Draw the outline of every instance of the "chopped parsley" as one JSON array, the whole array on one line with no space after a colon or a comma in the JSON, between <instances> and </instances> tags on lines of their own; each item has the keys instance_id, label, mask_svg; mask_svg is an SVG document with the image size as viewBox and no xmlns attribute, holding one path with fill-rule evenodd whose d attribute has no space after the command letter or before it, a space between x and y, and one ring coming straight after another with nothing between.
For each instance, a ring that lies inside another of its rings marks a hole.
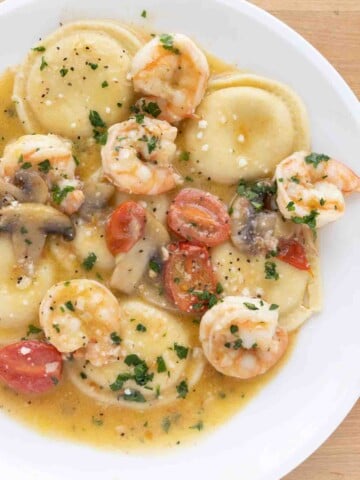
<instances>
[{"instance_id":1,"label":"chopped parsley","mask_svg":"<svg viewBox=\"0 0 360 480\"><path fill-rule=\"evenodd\" d=\"M107 81L106 80L102 82L101 87L104 88L108 87L109 85Z\"/></svg>"},{"instance_id":2,"label":"chopped parsley","mask_svg":"<svg viewBox=\"0 0 360 480\"><path fill-rule=\"evenodd\" d=\"M167 371L167 367L164 358L162 356L158 356L160 357L157 357L157 371L158 373L162 373Z\"/></svg>"},{"instance_id":3,"label":"chopped parsley","mask_svg":"<svg viewBox=\"0 0 360 480\"><path fill-rule=\"evenodd\" d=\"M28 233L28 231L26 227L25 226L21 226L20 231L21 234L24 235Z\"/></svg>"},{"instance_id":4,"label":"chopped parsley","mask_svg":"<svg viewBox=\"0 0 360 480\"><path fill-rule=\"evenodd\" d=\"M200 420L198 423L193 425L188 428L193 429L200 431L203 430L204 426L203 421Z\"/></svg>"},{"instance_id":5,"label":"chopped parsley","mask_svg":"<svg viewBox=\"0 0 360 480\"><path fill-rule=\"evenodd\" d=\"M263 182L250 183L245 181L246 180L241 180L238 185L237 190L238 195L244 197L249 200L249 201L256 211L260 211L264 209L265 203L266 198L271 195L275 195L277 188L276 183L272 184L268 184Z\"/></svg>"},{"instance_id":6,"label":"chopped parsley","mask_svg":"<svg viewBox=\"0 0 360 480\"><path fill-rule=\"evenodd\" d=\"M146 332L147 330L147 329L143 324L139 323L138 325L137 323L136 330L136 331L141 332Z\"/></svg>"},{"instance_id":7,"label":"chopped parsley","mask_svg":"<svg viewBox=\"0 0 360 480\"><path fill-rule=\"evenodd\" d=\"M322 154L314 153L314 152L309 155L305 157L305 162L309 164L312 164L314 168L318 168L316 167L323 161L327 161L331 158L330 157L324 154Z\"/></svg>"},{"instance_id":8,"label":"chopped parsley","mask_svg":"<svg viewBox=\"0 0 360 480\"><path fill-rule=\"evenodd\" d=\"M68 69L67 69L63 67L64 68L61 68L59 72L61 76L61 77L65 77L67 75L68 71Z\"/></svg>"},{"instance_id":9,"label":"chopped parsley","mask_svg":"<svg viewBox=\"0 0 360 480\"><path fill-rule=\"evenodd\" d=\"M82 265L82 266L86 271L90 271L94 266L97 260L97 257L95 253L94 252L90 252L87 257L83 260Z\"/></svg>"},{"instance_id":10,"label":"chopped parsley","mask_svg":"<svg viewBox=\"0 0 360 480\"><path fill-rule=\"evenodd\" d=\"M114 382L111 384L109 386L112 391L118 391L122 389L125 382L132 378L132 375L129 373L125 373L123 374L119 374L116 378L115 382Z\"/></svg>"},{"instance_id":11,"label":"chopped parsley","mask_svg":"<svg viewBox=\"0 0 360 480\"><path fill-rule=\"evenodd\" d=\"M154 373L148 374L148 367L145 361L140 359L136 354L130 354L125 358L124 362L129 366L134 366L134 374L130 378L134 379L137 384L142 386L146 384L153 379Z\"/></svg>"},{"instance_id":12,"label":"chopped parsley","mask_svg":"<svg viewBox=\"0 0 360 480\"><path fill-rule=\"evenodd\" d=\"M279 275L276 269L276 265L274 262L266 261L265 264L265 279L270 279L277 280L279 279Z\"/></svg>"},{"instance_id":13,"label":"chopped parsley","mask_svg":"<svg viewBox=\"0 0 360 480\"><path fill-rule=\"evenodd\" d=\"M324 206L326 202L327 201L323 198L320 198L319 202L320 204L320 206Z\"/></svg>"},{"instance_id":14,"label":"chopped parsley","mask_svg":"<svg viewBox=\"0 0 360 480\"><path fill-rule=\"evenodd\" d=\"M211 308L218 303L219 299L217 295L206 290L202 291L196 291L192 288L190 288L187 292L191 293L198 298L196 299L200 300L200 302L193 304L193 309L198 310L204 308L202 307Z\"/></svg>"},{"instance_id":15,"label":"chopped parsley","mask_svg":"<svg viewBox=\"0 0 360 480\"><path fill-rule=\"evenodd\" d=\"M65 307L70 311L74 312L75 310L75 308L72 302L70 300L66 302L65 303Z\"/></svg>"},{"instance_id":16,"label":"chopped parsley","mask_svg":"<svg viewBox=\"0 0 360 480\"><path fill-rule=\"evenodd\" d=\"M107 131L103 132L99 132L98 130L94 129L93 132L93 137L95 140L97 144L104 145L106 144L108 136L108 132Z\"/></svg>"},{"instance_id":17,"label":"chopped parsley","mask_svg":"<svg viewBox=\"0 0 360 480\"><path fill-rule=\"evenodd\" d=\"M110 338L115 345L120 345L120 344L122 340L120 336L119 336L117 332L113 332L110 334Z\"/></svg>"},{"instance_id":18,"label":"chopped parsley","mask_svg":"<svg viewBox=\"0 0 360 480\"><path fill-rule=\"evenodd\" d=\"M165 433L168 433L171 426L171 421L169 417L165 417L162 419L161 426L162 428Z\"/></svg>"},{"instance_id":19,"label":"chopped parsley","mask_svg":"<svg viewBox=\"0 0 360 480\"><path fill-rule=\"evenodd\" d=\"M233 206L229 206L228 210L228 214L231 216L233 214L234 210Z\"/></svg>"},{"instance_id":20,"label":"chopped parsley","mask_svg":"<svg viewBox=\"0 0 360 480\"><path fill-rule=\"evenodd\" d=\"M98 68L98 64L90 62L87 62L87 65L91 67L90 68L93 70L96 70Z\"/></svg>"},{"instance_id":21,"label":"chopped parsley","mask_svg":"<svg viewBox=\"0 0 360 480\"><path fill-rule=\"evenodd\" d=\"M147 11L145 10L143 10L141 14L141 17L146 18L147 16Z\"/></svg>"},{"instance_id":22,"label":"chopped parsley","mask_svg":"<svg viewBox=\"0 0 360 480\"><path fill-rule=\"evenodd\" d=\"M21 169L28 169L32 167L32 164L29 162L24 162L23 164L22 162Z\"/></svg>"},{"instance_id":23,"label":"chopped parsley","mask_svg":"<svg viewBox=\"0 0 360 480\"><path fill-rule=\"evenodd\" d=\"M246 302L243 302L244 305L247 309L255 311L255 310L259 310L259 309L255 304Z\"/></svg>"},{"instance_id":24,"label":"chopped parsley","mask_svg":"<svg viewBox=\"0 0 360 480\"><path fill-rule=\"evenodd\" d=\"M279 305L275 304L271 304L269 308L269 310L275 310L279 308Z\"/></svg>"},{"instance_id":25,"label":"chopped parsley","mask_svg":"<svg viewBox=\"0 0 360 480\"><path fill-rule=\"evenodd\" d=\"M185 399L189 391L188 388L187 382L184 380L183 379L176 387L177 392L178 394L178 398L182 398Z\"/></svg>"},{"instance_id":26,"label":"chopped parsley","mask_svg":"<svg viewBox=\"0 0 360 480\"><path fill-rule=\"evenodd\" d=\"M51 167L50 161L47 159L40 162L39 162L38 166L38 170L43 173L48 173L50 171Z\"/></svg>"},{"instance_id":27,"label":"chopped parsley","mask_svg":"<svg viewBox=\"0 0 360 480\"><path fill-rule=\"evenodd\" d=\"M160 41L164 49L176 54L180 54L180 50L178 48L174 47L174 39L171 35L167 34L164 34L160 35Z\"/></svg>"},{"instance_id":28,"label":"chopped parsley","mask_svg":"<svg viewBox=\"0 0 360 480\"><path fill-rule=\"evenodd\" d=\"M57 324L52 324L52 326L57 333L60 333L60 328L59 324L55 323Z\"/></svg>"},{"instance_id":29,"label":"chopped parsley","mask_svg":"<svg viewBox=\"0 0 360 480\"><path fill-rule=\"evenodd\" d=\"M74 191L76 189L72 186L67 186L61 189L58 185L54 185L51 191L52 193L52 198L55 204L60 205L62 202L70 192Z\"/></svg>"},{"instance_id":30,"label":"chopped parsley","mask_svg":"<svg viewBox=\"0 0 360 480\"><path fill-rule=\"evenodd\" d=\"M153 152L156 148L157 142L157 138L154 136L153 136L148 140L147 144L148 148L148 152L149 154Z\"/></svg>"},{"instance_id":31,"label":"chopped parsley","mask_svg":"<svg viewBox=\"0 0 360 480\"><path fill-rule=\"evenodd\" d=\"M238 338L233 343L229 342L226 342L224 345L226 348L231 349L237 350L241 348L242 346L242 339Z\"/></svg>"},{"instance_id":32,"label":"chopped parsley","mask_svg":"<svg viewBox=\"0 0 360 480\"><path fill-rule=\"evenodd\" d=\"M182 161L189 161L190 157L190 152L186 151L182 151L179 156L179 160Z\"/></svg>"},{"instance_id":33,"label":"chopped parsley","mask_svg":"<svg viewBox=\"0 0 360 480\"><path fill-rule=\"evenodd\" d=\"M105 123L102 119L98 112L94 110L90 110L89 117L90 122L93 127L99 127L106 128L106 124Z\"/></svg>"},{"instance_id":34,"label":"chopped parsley","mask_svg":"<svg viewBox=\"0 0 360 480\"><path fill-rule=\"evenodd\" d=\"M216 286L216 293L219 295L223 293L224 291L223 287L219 281Z\"/></svg>"},{"instance_id":35,"label":"chopped parsley","mask_svg":"<svg viewBox=\"0 0 360 480\"><path fill-rule=\"evenodd\" d=\"M125 401L130 401L140 403L144 403L147 401L146 400L142 394L137 390L129 389L129 391L125 390L122 397Z\"/></svg>"},{"instance_id":36,"label":"chopped parsley","mask_svg":"<svg viewBox=\"0 0 360 480\"><path fill-rule=\"evenodd\" d=\"M194 181L193 178L187 175L186 177L185 175L185 181L189 182L193 182Z\"/></svg>"},{"instance_id":37,"label":"chopped parsley","mask_svg":"<svg viewBox=\"0 0 360 480\"><path fill-rule=\"evenodd\" d=\"M86 373L81 371L79 375L80 375L80 376L83 380L87 379L87 377Z\"/></svg>"},{"instance_id":38,"label":"chopped parsley","mask_svg":"<svg viewBox=\"0 0 360 480\"><path fill-rule=\"evenodd\" d=\"M34 324L30 324L29 326L28 324L27 336L31 335L32 334L38 334L42 332L42 329L38 327L33 325Z\"/></svg>"},{"instance_id":39,"label":"chopped parsley","mask_svg":"<svg viewBox=\"0 0 360 480\"><path fill-rule=\"evenodd\" d=\"M303 217L300 217L296 216L291 218L292 221L297 224L303 224L307 225L310 229L315 230L316 226L316 218L319 214L320 213L315 210L311 210L310 214Z\"/></svg>"},{"instance_id":40,"label":"chopped parsley","mask_svg":"<svg viewBox=\"0 0 360 480\"><path fill-rule=\"evenodd\" d=\"M237 325L232 325L231 324L230 329L231 334L235 335L237 332L238 334L239 328Z\"/></svg>"},{"instance_id":41,"label":"chopped parsley","mask_svg":"<svg viewBox=\"0 0 360 480\"><path fill-rule=\"evenodd\" d=\"M141 124L143 124L145 116L145 115L140 113L136 113L135 115L135 119L136 123Z\"/></svg>"},{"instance_id":42,"label":"chopped parsley","mask_svg":"<svg viewBox=\"0 0 360 480\"><path fill-rule=\"evenodd\" d=\"M295 203L292 201L290 201L287 205L286 207L288 211L295 211Z\"/></svg>"},{"instance_id":43,"label":"chopped parsley","mask_svg":"<svg viewBox=\"0 0 360 480\"><path fill-rule=\"evenodd\" d=\"M31 49L34 51L39 52L43 52L47 49L45 47L40 45L41 46L38 46Z\"/></svg>"},{"instance_id":44,"label":"chopped parsley","mask_svg":"<svg viewBox=\"0 0 360 480\"><path fill-rule=\"evenodd\" d=\"M152 259L149 262L149 266L150 270L154 271L156 273L160 273L161 271L161 265L156 260Z\"/></svg>"},{"instance_id":45,"label":"chopped parsley","mask_svg":"<svg viewBox=\"0 0 360 480\"><path fill-rule=\"evenodd\" d=\"M296 176L292 176L290 179L291 181L297 184L301 183L300 182L300 179Z\"/></svg>"},{"instance_id":46,"label":"chopped parsley","mask_svg":"<svg viewBox=\"0 0 360 480\"><path fill-rule=\"evenodd\" d=\"M95 418L97 417L92 416L92 423L97 426L102 426L104 423L105 422L101 419Z\"/></svg>"},{"instance_id":47,"label":"chopped parsley","mask_svg":"<svg viewBox=\"0 0 360 480\"><path fill-rule=\"evenodd\" d=\"M141 109L142 107L142 111L156 118L161 114L161 110L159 106L156 102L152 102L146 103L143 99Z\"/></svg>"},{"instance_id":48,"label":"chopped parsley","mask_svg":"<svg viewBox=\"0 0 360 480\"><path fill-rule=\"evenodd\" d=\"M41 57L40 71L43 71L48 65L48 63L46 61L44 56Z\"/></svg>"},{"instance_id":49,"label":"chopped parsley","mask_svg":"<svg viewBox=\"0 0 360 480\"><path fill-rule=\"evenodd\" d=\"M176 343L174 343L174 350L176 353L179 359L186 359L188 354L189 348L187 347L185 347Z\"/></svg>"}]
</instances>

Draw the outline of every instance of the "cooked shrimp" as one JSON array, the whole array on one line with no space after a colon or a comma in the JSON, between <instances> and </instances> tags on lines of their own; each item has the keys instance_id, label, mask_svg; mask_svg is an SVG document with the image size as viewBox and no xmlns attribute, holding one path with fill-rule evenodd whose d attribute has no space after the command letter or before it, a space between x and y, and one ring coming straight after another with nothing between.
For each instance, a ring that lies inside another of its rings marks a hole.
<instances>
[{"instance_id":1,"label":"cooked shrimp","mask_svg":"<svg viewBox=\"0 0 360 480\"><path fill-rule=\"evenodd\" d=\"M231 297L225 297L223 302L216 305L205 313L200 323L200 337L205 355L216 370L226 375L243 379L251 378L264 373L277 363L286 350L288 342L287 332L278 326L278 314L277 307L257 298L245 297Z\"/></svg>"},{"instance_id":2,"label":"cooked shrimp","mask_svg":"<svg viewBox=\"0 0 360 480\"><path fill-rule=\"evenodd\" d=\"M183 34L165 34L153 39L137 52L133 59L131 72L135 91L149 97L148 101L157 102L161 112L158 117L173 123L192 116L204 96L209 76L209 68L206 57L193 41Z\"/></svg>"},{"instance_id":3,"label":"cooked shrimp","mask_svg":"<svg viewBox=\"0 0 360 480\"><path fill-rule=\"evenodd\" d=\"M145 117L141 118L142 124L132 118L127 121L113 125L108 132L108 140L101 152L104 175L121 191L133 194L157 195L174 188L181 179L175 172L171 163L174 157L176 149L175 140L178 130L165 121L158 120Z\"/></svg>"},{"instance_id":4,"label":"cooked shrimp","mask_svg":"<svg viewBox=\"0 0 360 480\"><path fill-rule=\"evenodd\" d=\"M40 323L49 342L55 346L61 353L74 353L88 360L95 366L100 366L115 360L119 354L120 337L118 336L120 316L120 309L118 301L108 289L96 281L85 279L76 279L66 282L61 282L51 287L47 292L40 305Z\"/></svg>"},{"instance_id":5,"label":"cooked shrimp","mask_svg":"<svg viewBox=\"0 0 360 480\"><path fill-rule=\"evenodd\" d=\"M37 171L45 177L49 188L53 191L53 198L63 211L68 214L71 214L78 210L84 201L84 195L80 188L82 184L75 177L76 162L72 154L72 146L71 142L53 134L45 135L35 134L37 135L25 135L19 138L14 142L6 146L3 157L0 162L0 174L4 177L11 181L14 177L17 171L21 169L32 169Z\"/></svg>"},{"instance_id":6,"label":"cooked shrimp","mask_svg":"<svg viewBox=\"0 0 360 480\"><path fill-rule=\"evenodd\" d=\"M336 220L343 215L345 208L344 193L360 192L360 178L349 168L340 162L325 155L305 152L296 152L279 163L275 172L275 176L277 183L277 201L280 211L285 218L301 220L310 216L315 219L317 228Z\"/></svg>"}]
</instances>

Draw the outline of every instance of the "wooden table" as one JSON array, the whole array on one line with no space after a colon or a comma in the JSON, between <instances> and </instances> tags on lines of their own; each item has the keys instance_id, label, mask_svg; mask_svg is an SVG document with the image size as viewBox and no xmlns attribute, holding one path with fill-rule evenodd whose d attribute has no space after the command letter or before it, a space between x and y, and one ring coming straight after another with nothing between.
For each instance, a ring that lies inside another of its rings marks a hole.
<instances>
[{"instance_id":1,"label":"wooden table","mask_svg":"<svg viewBox=\"0 0 360 480\"><path fill-rule=\"evenodd\" d=\"M268 11L282 20L297 31L314 45L335 67L345 79L360 99L360 0L253 0L252 2ZM360 400L351 413L331 437L308 459L300 466L282 480L360 480Z\"/></svg>"}]
</instances>

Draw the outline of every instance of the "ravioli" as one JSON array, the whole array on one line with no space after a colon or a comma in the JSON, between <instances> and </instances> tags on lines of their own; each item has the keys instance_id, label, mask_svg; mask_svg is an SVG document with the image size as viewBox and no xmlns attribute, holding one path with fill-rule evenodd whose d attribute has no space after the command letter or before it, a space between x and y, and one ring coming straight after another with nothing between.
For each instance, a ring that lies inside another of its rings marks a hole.
<instances>
[{"instance_id":1,"label":"ravioli","mask_svg":"<svg viewBox=\"0 0 360 480\"><path fill-rule=\"evenodd\" d=\"M40 50L32 49L19 69L16 78L13 97L20 118L27 132L51 132L70 138L75 138L92 135L93 126L88 119L90 111L96 111L107 126L127 118L129 114L129 107L133 99L133 88L129 74L132 57L142 45L142 38L128 28L111 22L101 21L86 21L72 23L61 28L41 42Z\"/></svg>"},{"instance_id":2,"label":"ravioli","mask_svg":"<svg viewBox=\"0 0 360 480\"><path fill-rule=\"evenodd\" d=\"M175 316L141 301L131 299L120 302L121 316L118 330L122 340L122 358L105 366L95 367L83 360L78 360L69 363L68 369L71 380L83 392L97 400L107 403L125 406L129 408L142 409L168 403L185 394L201 377L205 363L201 349L192 345L186 330L181 323ZM134 379L134 366L138 365L137 361L128 359L130 354L138 356L138 361L145 363L148 369L143 376ZM118 381L119 374L124 379L129 376L128 380Z\"/></svg>"},{"instance_id":3,"label":"ravioli","mask_svg":"<svg viewBox=\"0 0 360 480\"><path fill-rule=\"evenodd\" d=\"M293 152L302 149L309 150L309 134L307 117L304 105L297 95L288 87L275 81L254 75L233 73L213 78L209 85L209 92L200 105L196 113L201 120L195 119L189 120L184 128L184 140L185 150L190 152L191 166L197 172L213 181L225 184L236 184L240 178L248 180L272 176L276 166L281 160Z\"/></svg>"}]
</instances>

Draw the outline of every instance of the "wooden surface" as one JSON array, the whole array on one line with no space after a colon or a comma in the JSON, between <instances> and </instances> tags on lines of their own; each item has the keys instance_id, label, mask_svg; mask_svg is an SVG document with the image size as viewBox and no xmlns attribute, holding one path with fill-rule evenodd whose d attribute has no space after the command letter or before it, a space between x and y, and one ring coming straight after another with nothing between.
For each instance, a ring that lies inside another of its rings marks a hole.
<instances>
[{"instance_id":1,"label":"wooden surface","mask_svg":"<svg viewBox=\"0 0 360 480\"><path fill-rule=\"evenodd\" d=\"M313 44L335 67L345 79L356 94L360 99L360 0L253 0L252 2L268 11L282 20L298 32ZM307 460L282 480L360 480L360 400L351 413L324 445Z\"/></svg>"}]
</instances>

